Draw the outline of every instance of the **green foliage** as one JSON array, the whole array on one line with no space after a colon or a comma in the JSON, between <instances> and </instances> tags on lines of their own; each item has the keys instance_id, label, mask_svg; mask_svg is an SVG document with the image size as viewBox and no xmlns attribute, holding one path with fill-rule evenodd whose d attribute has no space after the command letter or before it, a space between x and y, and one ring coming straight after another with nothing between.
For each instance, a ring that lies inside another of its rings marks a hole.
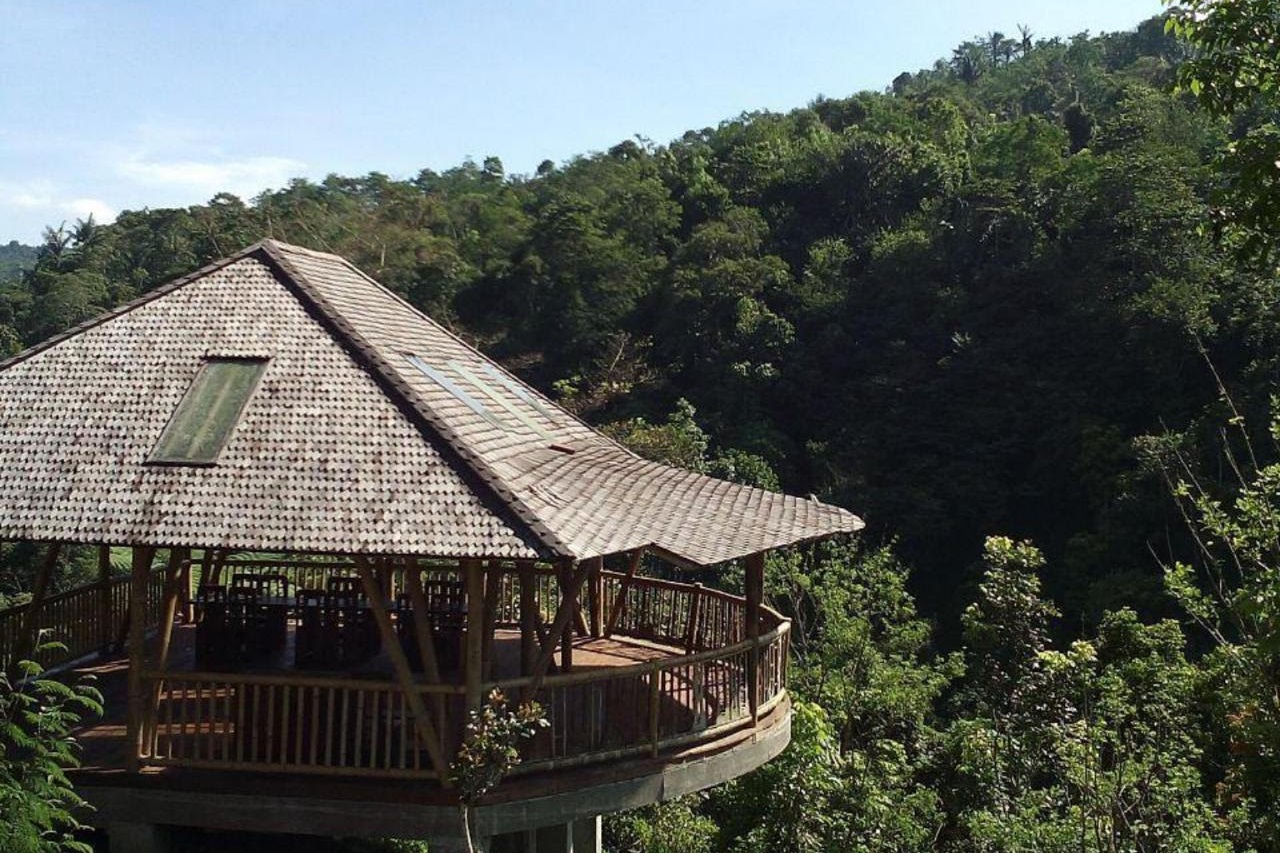
<instances>
[{"instance_id":1,"label":"green foliage","mask_svg":"<svg viewBox=\"0 0 1280 853\"><path fill-rule=\"evenodd\" d=\"M460 801L467 806L472 805L495 787L520 761L519 743L534 736L538 730L549 725L537 702L526 702L513 709L509 708L506 697L495 687L480 708L469 712L464 741L450 767L452 780L457 786Z\"/></svg>"},{"instance_id":2,"label":"green foliage","mask_svg":"<svg viewBox=\"0 0 1280 853\"><path fill-rule=\"evenodd\" d=\"M606 849L614 853L712 853L716 850L717 824L697 811L698 797L693 796L632 811L606 816L604 832Z\"/></svg>"},{"instance_id":3,"label":"green foliage","mask_svg":"<svg viewBox=\"0 0 1280 853\"><path fill-rule=\"evenodd\" d=\"M23 245L12 239L8 244L0 244L0 282L15 278L23 271L34 265L37 257L36 248Z\"/></svg>"},{"instance_id":4,"label":"green foliage","mask_svg":"<svg viewBox=\"0 0 1280 853\"><path fill-rule=\"evenodd\" d=\"M675 409L663 424L651 424L642 417L606 425L602 431L639 455L652 460L694 471L705 472L707 465L706 455L710 439L695 420L695 409L686 399L677 400Z\"/></svg>"},{"instance_id":5,"label":"green foliage","mask_svg":"<svg viewBox=\"0 0 1280 853\"><path fill-rule=\"evenodd\" d=\"M986 571L977 602L965 612L968 679L950 735L958 782L956 789L960 849L1000 851L1167 851L1228 851L1224 823L1205 799L1201 749L1194 736L1198 721L1196 699L1203 675L1184 655L1185 638L1172 620L1146 626L1128 609L1106 615L1095 640L1078 640L1062 651L1051 648L1047 629L1056 609L1040 598L1037 576L1045 564L1036 548L995 537L987 543Z\"/></svg>"},{"instance_id":6,"label":"green foliage","mask_svg":"<svg viewBox=\"0 0 1280 853\"><path fill-rule=\"evenodd\" d=\"M915 851L928 847L946 821L937 795L928 785L939 737L935 705L959 670L955 658L931 654L929 625L918 617L905 587L906 571L886 549L871 551L832 543L772 559L769 568L769 597L793 622L793 690L796 696L791 746L768 766L712 793L704 808L720 828L720 849L738 851L809 850Z\"/></svg>"},{"instance_id":7,"label":"green foliage","mask_svg":"<svg viewBox=\"0 0 1280 853\"><path fill-rule=\"evenodd\" d=\"M0 849L17 853L55 853L59 851L91 852L91 848L74 836L81 827L76 815L87 805L73 790L65 772L78 765L77 745L69 733L85 715L101 713L101 695L86 681L70 685L45 677L37 663L21 662L14 673L0 672L0 816ZM37 651L52 648L43 643Z\"/></svg>"},{"instance_id":8,"label":"green foliage","mask_svg":"<svg viewBox=\"0 0 1280 853\"><path fill-rule=\"evenodd\" d=\"M1280 218L1280 82L1280 17L1272 0L1191 0L1174 6L1167 27L1195 48L1195 53L1179 67L1178 80L1209 113L1233 120L1230 139L1222 148L1218 171L1224 182L1222 198L1226 208L1218 212L1218 226L1228 226L1244 254L1270 259Z\"/></svg>"},{"instance_id":9,"label":"green foliage","mask_svg":"<svg viewBox=\"0 0 1280 853\"><path fill-rule=\"evenodd\" d=\"M0 286L0 350L12 351L267 235L340 253L594 422L608 424L642 453L748 482L818 495L856 509L917 568L916 591L925 612L940 617L946 644L958 641L958 607L988 531L1007 530L1038 542L1054 568L1043 580L1070 619L1129 604L1150 613L1159 582L1144 544L1163 535L1160 482L1145 475L1130 442L1166 423L1181 427L1214 411L1216 392L1205 372L1182 368L1194 333L1232 384L1259 401L1279 350L1280 287L1196 232L1212 218L1215 151L1262 117L1237 117L1230 128L1191 99L1168 91L1188 50L1154 18L1130 32L1062 40L993 32L960 46L953 61L898 77L890 91L816 100L789 113L748 113L661 145L636 139L526 175L510 174L494 157L398 181L380 173L297 182L247 203L225 194L188 209L125 212L110 227L88 222L50 231L23 280ZM670 415L683 399L696 411L701 440Z\"/></svg>"},{"instance_id":10,"label":"green foliage","mask_svg":"<svg viewBox=\"0 0 1280 853\"><path fill-rule=\"evenodd\" d=\"M550 726L537 702L524 702L513 709L508 707L507 699L500 689L494 688L479 708L469 711L462 744L450 766L450 779L456 786L461 810L464 835L469 847L474 848L470 818L471 809L477 801L496 787L521 760L520 743L534 736L539 729Z\"/></svg>"},{"instance_id":11,"label":"green foliage","mask_svg":"<svg viewBox=\"0 0 1280 853\"><path fill-rule=\"evenodd\" d=\"M1231 815L1243 837L1260 850L1280 851L1280 708L1280 463L1262 464L1238 417L1231 430L1241 436L1245 456L1227 456L1235 481L1215 485L1177 445L1164 456L1165 470L1189 524L1198 550L1193 561L1171 563L1166 572L1166 586L1211 645L1202 666L1206 680L1206 701L1218 725L1203 736L1218 776L1217 805ZM1280 440L1280 418L1272 417L1272 442Z\"/></svg>"},{"instance_id":12,"label":"green foliage","mask_svg":"<svg viewBox=\"0 0 1280 853\"><path fill-rule=\"evenodd\" d=\"M297 182L247 203L226 194L189 209L126 212L110 227L88 221L50 231L21 279L0 283L0 352L11 352L267 235L343 254L641 455L719 477L834 500L868 517L867 542L893 542L892 548L828 544L769 559L769 597L793 622L794 743L777 762L721 790L610 821L612 842L624 851L1160 851L1280 850L1280 468L1280 450L1237 428L1265 417L1280 366L1280 280L1262 264L1277 234L1276 23L1271 0L1197 0L1128 32L1041 39L1028 32L978 35L931 68L899 75L886 92L820 99L787 113L751 112L658 146L643 139L514 176L495 157L399 181L382 174ZM457 776L467 803L500 780L534 719L487 707ZM35 552L18 544L0 552L0 597L23 595ZM85 575L92 553L71 548L60 563L56 588ZM1173 615L1197 625L1190 649ZM1190 532L1167 498L1175 486Z\"/></svg>"},{"instance_id":13,"label":"green foliage","mask_svg":"<svg viewBox=\"0 0 1280 853\"><path fill-rule=\"evenodd\" d=\"M831 802L840 790L842 759L833 730L821 707L800 702L793 707L792 742L782 755L758 770L717 790L711 808L719 818L718 823L735 838L726 848L741 853L766 853L777 850L811 853L827 849L836 827L838 813Z\"/></svg>"}]
</instances>

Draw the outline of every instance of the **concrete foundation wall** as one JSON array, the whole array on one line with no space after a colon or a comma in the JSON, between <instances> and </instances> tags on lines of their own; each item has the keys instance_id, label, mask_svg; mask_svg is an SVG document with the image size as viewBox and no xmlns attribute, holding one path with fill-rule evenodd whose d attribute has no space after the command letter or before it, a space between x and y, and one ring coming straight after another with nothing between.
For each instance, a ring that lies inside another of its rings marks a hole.
<instances>
[{"instance_id":1,"label":"concrete foundation wall","mask_svg":"<svg viewBox=\"0 0 1280 853\"><path fill-rule=\"evenodd\" d=\"M249 795L208 791L174 791L151 784L144 788L121 785L85 785L80 792L97 810L86 817L96 825L107 828L112 840L111 853L164 853L164 833L154 827L157 822L217 830L316 835L416 838L429 840L435 849L446 850L463 841L460 812L456 806L298 796ZM512 835L543 850L599 853L599 816L672 799L734 779L764 764L783 750L790 738L790 714L785 708L779 717L744 740L721 751L664 765L657 772L506 802L479 806L472 815L475 835L505 844ZM561 842L552 840L558 831Z\"/></svg>"}]
</instances>

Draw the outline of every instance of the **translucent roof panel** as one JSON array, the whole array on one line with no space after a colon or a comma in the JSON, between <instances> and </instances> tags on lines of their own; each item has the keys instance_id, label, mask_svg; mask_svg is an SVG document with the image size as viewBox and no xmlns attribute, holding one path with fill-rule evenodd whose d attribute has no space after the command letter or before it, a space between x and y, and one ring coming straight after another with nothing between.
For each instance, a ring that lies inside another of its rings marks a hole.
<instances>
[{"instance_id":1,"label":"translucent roof panel","mask_svg":"<svg viewBox=\"0 0 1280 853\"><path fill-rule=\"evenodd\" d=\"M529 405L545 418L554 424L558 422L556 416L545 406L538 402L536 398L516 382L490 364L482 362L481 369L492 378L521 400Z\"/></svg>"},{"instance_id":2,"label":"translucent roof panel","mask_svg":"<svg viewBox=\"0 0 1280 853\"><path fill-rule=\"evenodd\" d=\"M492 414L489 410L442 371L428 364L416 355L406 355L408 362L465 405L472 411L494 426L505 430L509 427Z\"/></svg>"},{"instance_id":3,"label":"translucent roof panel","mask_svg":"<svg viewBox=\"0 0 1280 853\"><path fill-rule=\"evenodd\" d=\"M266 361L262 359L232 358L211 358L204 363L165 428L149 460L154 463L185 465L207 465L215 463L235 428L246 405L265 370Z\"/></svg>"},{"instance_id":4,"label":"translucent roof panel","mask_svg":"<svg viewBox=\"0 0 1280 853\"><path fill-rule=\"evenodd\" d=\"M452 360L447 363L450 368L472 386L476 388L487 398L512 416L523 425L543 438L549 438L548 433L536 424L528 415L498 393L464 364Z\"/></svg>"}]
</instances>

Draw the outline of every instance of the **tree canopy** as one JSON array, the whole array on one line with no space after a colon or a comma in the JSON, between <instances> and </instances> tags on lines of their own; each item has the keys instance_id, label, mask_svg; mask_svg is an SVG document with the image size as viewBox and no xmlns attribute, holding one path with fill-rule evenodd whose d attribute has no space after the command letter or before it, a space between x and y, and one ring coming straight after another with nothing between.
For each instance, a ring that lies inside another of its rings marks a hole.
<instances>
[{"instance_id":1,"label":"tree canopy","mask_svg":"<svg viewBox=\"0 0 1280 853\"><path fill-rule=\"evenodd\" d=\"M1276 445L1267 433L1280 358L1280 279L1269 264L1277 230L1275 4L1266 0L1206 0L1124 32L1062 39L996 32L967 41L930 68L898 75L884 91L823 98L787 113L749 112L660 145L640 137L520 176L492 157L439 172L301 180L248 201L224 194L191 208L125 212L110 226L89 221L49 231L28 270L0 267L0 346L10 353L267 235L342 255L605 430L651 457L756 485L818 495L865 515L870 528L858 546L830 545L774 559L769 594L796 624L794 747L778 762L719 791L613 823L617 850L1280 851L1276 748ZM0 571L1 594L22 588L21 550Z\"/></svg>"}]
</instances>

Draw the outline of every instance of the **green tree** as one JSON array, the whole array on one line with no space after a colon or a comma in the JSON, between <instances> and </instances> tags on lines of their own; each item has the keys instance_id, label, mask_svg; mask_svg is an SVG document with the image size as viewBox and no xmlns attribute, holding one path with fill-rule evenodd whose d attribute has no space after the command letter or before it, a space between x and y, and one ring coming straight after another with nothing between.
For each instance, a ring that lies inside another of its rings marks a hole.
<instances>
[{"instance_id":1,"label":"green tree","mask_svg":"<svg viewBox=\"0 0 1280 853\"><path fill-rule=\"evenodd\" d=\"M1227 226L1244 254L1270 259L1280 221L1280 90L1280 16L1272 0L1192 0L1173 6L1167 27L1194 47L1194 54L1179 67L1179 81L1209 113L1232 120L1231 138L1223 148L1217 165L1224 183L1224 206L1218 224Z\"/></svg>"},{"instance_id":2,"label":"green tree","mask_svg":"<svg viewBox=\"0 0 1280 853\"><path fill-rule=\"evenodd\" d=\"M71 686L45 676L37 663L26 661L19 663L13 672L0 672L0 815L0 849L17 853L55 853L59 851L91 852L91 847L75 837L82 827L77 817L87 804L74 790L65 771L78 766L78 747L70 732L87 715L101 714L101 695L84 680Z\"/></svg>"}]
</instances>

